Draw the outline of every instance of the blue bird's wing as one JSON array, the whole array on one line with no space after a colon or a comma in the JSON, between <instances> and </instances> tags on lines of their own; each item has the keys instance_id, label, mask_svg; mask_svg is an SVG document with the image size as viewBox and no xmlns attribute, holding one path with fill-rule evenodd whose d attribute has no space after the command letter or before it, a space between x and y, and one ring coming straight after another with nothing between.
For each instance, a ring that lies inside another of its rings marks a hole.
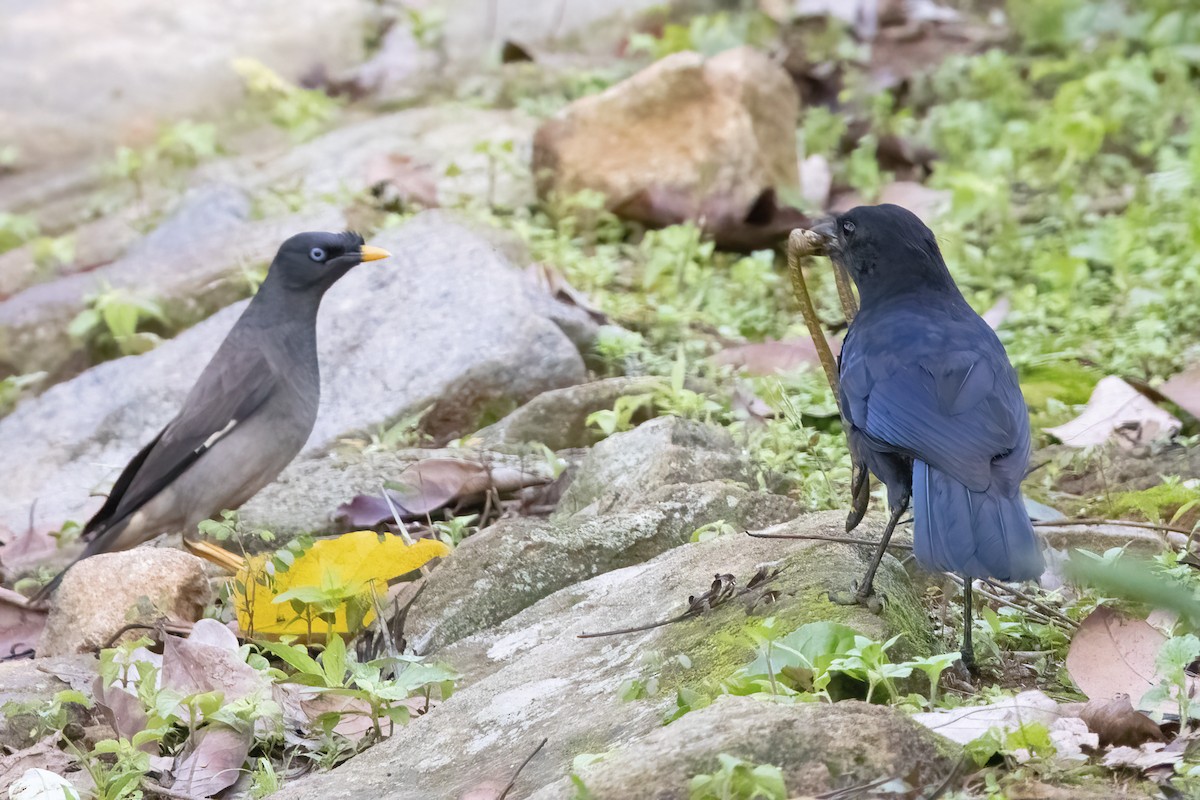
<instances>
[{"instance_id":1,"label":"blue bird's wing","mask_svg":"<svg viewBox=\"0 0 1200 800\"><path fill-rule=\"evenodd\" d=\"M1004 495L1017 491L1027 462L1030 444L1027 415L1014 372L1006 362L1000 365L982 348L903 354L893 349L867 357L863 352L843 363L844 403L853 422L875 448L900 452L955 477L973 491L985 491L996 481Z\"/></svg>"}]
</instances>

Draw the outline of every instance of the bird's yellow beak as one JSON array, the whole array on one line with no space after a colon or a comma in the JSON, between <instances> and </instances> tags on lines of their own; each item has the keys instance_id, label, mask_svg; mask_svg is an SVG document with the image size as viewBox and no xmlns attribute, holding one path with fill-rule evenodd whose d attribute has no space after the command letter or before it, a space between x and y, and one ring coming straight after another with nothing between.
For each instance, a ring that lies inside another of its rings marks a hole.
<instances>
[{"instance_id":1,"label":"bird's yellow beak","mask_svg":"<svg viewBox=\"0 0 1200 800\"><path fill-rule=\"evenodd\" d=\"M389 258L392 254L381 248L365 245L360 248L361 261L365 262Z\"/></svg>"}]
</instances>

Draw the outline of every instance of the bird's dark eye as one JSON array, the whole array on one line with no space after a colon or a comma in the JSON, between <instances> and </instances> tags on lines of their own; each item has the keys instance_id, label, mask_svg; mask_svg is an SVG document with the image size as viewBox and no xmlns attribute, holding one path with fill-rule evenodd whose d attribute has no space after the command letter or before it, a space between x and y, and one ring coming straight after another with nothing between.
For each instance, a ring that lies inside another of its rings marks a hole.
<instances>
[{"instance_id":1,"label":"bird's dark eye","mask_svg":"<svg viewBox=\"0 0 1200 800\"><path fill-rule=\"evenodd\" d=\"M323 262L326 257L325 251L319 247L315 247L310 250L310 259L316 262Z\"/></svg>"},{"instance_id":2,"label":"bird's dark eye","mask_svg":"<svg viewBox=\"0 0 1200 800\"><path fill-rule=\"evenodd\" d=\"M849 237L853 235L855 231L855 226L853 222L847 220L842 223L842 230L845 236Z\"/></svg>"}]
</instances>

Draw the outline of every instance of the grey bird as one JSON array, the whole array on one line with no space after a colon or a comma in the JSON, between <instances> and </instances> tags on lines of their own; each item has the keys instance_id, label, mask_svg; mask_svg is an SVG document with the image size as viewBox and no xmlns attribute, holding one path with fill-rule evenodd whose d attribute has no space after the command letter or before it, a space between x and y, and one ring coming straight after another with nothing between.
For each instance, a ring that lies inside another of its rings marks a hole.
<instances>
[{"instance_id":1,"label":"grey bird","mask_svg":"<svg viewBox=\"0 0 1200 800\"><path fill-rule=\"evenodd\" d=\"M317 417L320 393L316 330L317 310L327 289L359 263L389 257L388 251L366 245L358 233L308 232L296 235L283 242L259 290L198 378L175 418L129 462L114 484L104 504L82 531L87 547L73 564L92 555L130 549L166 532L183 531L188 547L203 555L205 550L186 540L200 522L226 509L236 509L273 480L290 463L306 442ZM32 602L47 598L61 582L66 569L38 592Z\"/></svg>"}]
</instances>

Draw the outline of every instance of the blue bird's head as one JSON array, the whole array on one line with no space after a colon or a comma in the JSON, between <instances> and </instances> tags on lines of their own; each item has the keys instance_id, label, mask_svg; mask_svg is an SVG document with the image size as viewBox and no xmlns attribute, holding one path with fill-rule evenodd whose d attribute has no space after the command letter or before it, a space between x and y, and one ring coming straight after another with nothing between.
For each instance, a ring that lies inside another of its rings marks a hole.
<instances>
[{"instance_id":1,"label":"blue bird's head","mask_svg":"<svg viewBox=\"0 0 1200 800\"><path fill-rule=\"evenodd\" d=\"M847 271L856 284L864 305L875 299L918 290L945 289L957 290L938 248L933 232L913 213L899 206L884 204L876 206L859 206L814 227L811 232L820 250Z\"/></svg>"}]
</instances>

